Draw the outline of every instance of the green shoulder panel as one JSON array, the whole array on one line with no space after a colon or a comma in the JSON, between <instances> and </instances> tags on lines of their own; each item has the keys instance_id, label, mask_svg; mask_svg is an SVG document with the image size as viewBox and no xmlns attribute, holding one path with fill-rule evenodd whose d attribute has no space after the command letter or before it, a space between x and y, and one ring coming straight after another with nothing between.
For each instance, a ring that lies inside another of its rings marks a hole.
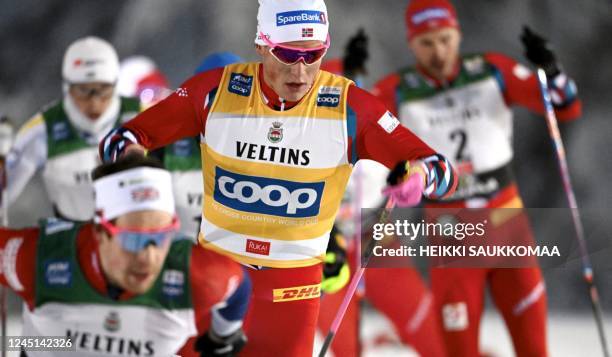
<instances>
[{"instance_id":1,"label":"green shoulder panel","mask_svg":"<svg viewBox=\"0 0 612 357\"><path fill-rule=\"evenodd\" d=\"M121 97L121 107L120 112L122 113L135 112L137 113L141 111L141 105L139 99L134 97Z\"/></svg>"},{"instance_id":2,"label":"green shoulder panel","mask_svg":"<svg viewBox=\"0 0 612 357\"><path fill-rule=\"evenodd\" d=\"M397 97L396 99L398 104L402 102L428 97L433 95L436 93L436 89L428 83L426 78L425 78L417 71L415 67L410 67L399 70L398 74L400 78L400 82L397 88Z\"/></svg>"},{"instance_id":3,"label":"green shoulder panel","mask_svg":"<svg viewBox=\"0 0 612 357\"><path fill-rule=\"evenodd\" d=\"M121 100L120 113L116 126L126 122L130 120L141 112L142 107L140 102L138 98L128 97L120 97Z\"/></svg>"},{"instance_id":4,"label":"green shoulder panel","mask_svg":"<svg viewBox=\"0 0 612 357\"><path fill-rule=\"evenodd\" d=\"M47 135L48 157L50 159L57 156L79 150L90 146L87 142L80 137L68 118L63 107L63 101L59 101L47 109L42 113L45 123Z\"/></svg>"},{"instance_id":5,"label":"green shoulder panel","mask_svg":"<svg viewBox=\"0 0 612 357\"><path fill-rule=\"evenodd\" d=\"M400 83L397 90L397 103L428 98L439 93L439 90L429 83L429 80L420 74L415 67L409 67L401 70L397 73L400 77ZM487 62L482 54L463 55L460 72L458 76L452 83L449 89L457 89L482 80L489 78L494 75L494 68Z\"/></svg>"},{"instance_id":6,"label":"green shoulder panel","mask_svg":"<svg viewBox=\"0 0 612 357\"><path fill-rule=\"evenodd\" d=\"M78 134L78 133L68 118L63 106L63 101L59 101L49 106L43 112L43 116L47 133L48 157L50 159L57 156L70 153L81 149L94 147ZM130 119L140 111L140 102L135 98L127 98L121 97L119 116L114 124L116 126Z\"/></svg>"},{"instance_id":7,"label":"green shoulder panel","mask_svg":"<svg viewBox=\"0 0 612 357\"><path fill-rule=\"evenodd\" d=\"M493 67L486 61L483 54L470 54L462 57L462 64L459 76L452 84L452 88L456 88L463 87L474 82L478 82L491 77L495 75Z\"/></svg>"},{"instance_id":8,"label":"green shoulder panel","mask_svg":"<svg viewBox=\"0 0 612 357\"><path fill-rule=\"evenodd\" d=\"M72 304L98 304L122 306L141 306L164 309L183 309L192 307L189 270L192 242L185 240L173 242L161 272L151 289L146 293L126 300L118 301L113 300L94 289L86 279L78 262L76 247L78 233L83 229L92 229L91 225L84 225L56 219L49 219L41 222L40 233L37 250L35 303L37 307L49 302Z\"/></svg>"},{"instance_id":9,"label":"green shoulder panel","mask_svg":"<svg viewBox=\"0 0 612 357\"><path fill-rule=\"evenodd\" d=\"M164 166L170 171L184 171L201 170L201 153L198 139L194 138L184 138L169 145L164 148Z\"/></svg>"},{"instance_id":10,"label":"green shoulder panel","mask_svg":"<svg viewBox=\"0 0 612 357\"><path fill-rule=\"evenodd\" d=\"M51 218L40 222L40 234L37 247L35 305L39 306L47 302L54 302L83 301L90 300L91 290L86 288L87 284L78 265L76 258L76 238L82 226L71 222Z\"/></svg>"},{"instance_id":11,"label":"green shoulder panel","mask_svg":"<svg viewBox=\"0 0 612 357\"><path fill-rule=\"evenodd\" d=\"M187 239L183 239L173 242L167 256L162 270L158 278L149 292L141 297L145 299L153 300L159 304L164 308L169 309L192 308L192 298L190 273L192 241Z\"/></svg>"}]
</instances>

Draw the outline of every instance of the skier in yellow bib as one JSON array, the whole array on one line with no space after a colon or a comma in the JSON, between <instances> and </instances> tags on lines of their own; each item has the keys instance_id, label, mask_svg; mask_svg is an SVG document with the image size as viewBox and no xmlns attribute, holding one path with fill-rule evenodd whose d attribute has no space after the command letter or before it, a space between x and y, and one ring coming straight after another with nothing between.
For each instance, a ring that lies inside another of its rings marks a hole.
<instances>
[{"instance_id":1,"label":"skier in yellow bib","mask_svg":"<svg viewBox=\"0 0 612 357\"><path fill-rule=\"evenodd\" d=\"M311 356L319 302L322 264L334 220L353 164L360 159L373 159L393 169L389 178L391 194L400 205L416 205L421 196L442 197L452 193L456 184L455 176L447 160L436 153L407 129L374 97L343 77L319 70L320 62L331 43L328 32L329 20L323 0L305 1L260 0L255 47L263 62L235 64L198 74L187 81L173 94L126 125L109 133L100 145L100 154L104 161L112 161L128 152L157 148L181 138L201 135L204 193L200 243L207 248L229 256L252 268L253 296L245 322L245 331L250 341L243 355Z\"/></svg>"}]
</instances>

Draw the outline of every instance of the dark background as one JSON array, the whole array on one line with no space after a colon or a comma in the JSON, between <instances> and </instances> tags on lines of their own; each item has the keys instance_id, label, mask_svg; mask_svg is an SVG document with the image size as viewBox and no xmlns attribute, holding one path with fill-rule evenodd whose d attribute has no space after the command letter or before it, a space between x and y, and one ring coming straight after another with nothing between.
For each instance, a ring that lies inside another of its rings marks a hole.
<instances>
[{"instance_id":1,"label":"dark background","mask_svg":"<svg viewBox=\"0 0 612 357\"><path fill-rule=\"evenodd\" d=\"M214 51L232 51L249 60L257 60L252 44L256 26L257 1L253 0L130 0L126 1L56 0L0 0L0 111L21 124L47 103L61 96L61 60L66 47L80 36L95 35L105 38L115 45L121 58L135 54L151 56L175 87L185 80L204 56ZM524 23L551 39L566 72L576 80L584 105L582 120L561 126L575 190L586 228L597 280L605 307L612 315L612 256L610 246L612 223L609 182L612 177L612 151L609 145L612 132L612 119L609 113L611 94L609 83L612 76L612 2L604 0L455 0L464 37L462 52L499 51L524 61L519 35ZM369 86L385 74L414 61L406 45L404 19L405 1L328 0L332 42L329 57L339 56L347 39L360 27L364 27L371 40L370 74L366 81ZM520 108L515 111L515 167L526 207L567 207L545 120ZM588 298L580 277L579 263L575 259L566 266L545 271L551 309L577 310L589 308ZM49 205L39 199L45 194L38 178L29 185L17 204L11 208L11 226L30 225L49 212ZM574 239L569 215L565 222L551 222L541 218L533 223L539 233L549 224L566 224L568 240Z\"/></svg>"}]
</instances>

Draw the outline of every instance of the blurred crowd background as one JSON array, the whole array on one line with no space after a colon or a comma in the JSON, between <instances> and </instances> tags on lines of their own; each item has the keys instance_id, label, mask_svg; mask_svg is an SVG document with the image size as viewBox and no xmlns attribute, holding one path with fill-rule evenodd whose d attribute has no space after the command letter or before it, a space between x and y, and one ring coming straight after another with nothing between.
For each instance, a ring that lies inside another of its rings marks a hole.
<instances>
[{"instance_id":1,"label":"blurred crowd background","mask_svg":"<svg viewBox=\"0 0 612 357\"><path fill-rule=\"evenodd\" d=\"M257 0L125 0L96 1L86 0L0 0L0 111L20 125L46 104L61 97L61 60L66 47L75 39L88 35L97 35L110 41L116 48L121 58L137 54L151 57L175 87L187 79L204 56L217 51L231 51L248 60L257 60L253 47L256 24ZM612 118L610 114L612 103L612 46L609 41L612 31L612 2L608 0L455 0L463 35L463 53L498 51L525 62L519 37L523 25L527 24L550 40L566 72L576 80L584 105L584 116L578 121L561 126L575 190L586 228L589 247L605 310L612 317L612 223L610 182L612 178ZM327 58L341 56L347 40L362 26L370 38L369 74L365 81L368 87L384 75L415 61L407 48L404 17L407 0L328 0L332 45ZM515 112L515 169L526 206L546 208L567 206L553 150L543 118L518 108ZM590 307L586 289L581 279L579 261L575 258L564 265L545 271L551 310L585 310ZM39 180L33 180L10 212L11 227L29 226L51 212ZM569 214L567 220L539 219L533 222L537 234L545 233L547 225L566 225L567 240L574 239Z\"/></svg>"}]
</instances>

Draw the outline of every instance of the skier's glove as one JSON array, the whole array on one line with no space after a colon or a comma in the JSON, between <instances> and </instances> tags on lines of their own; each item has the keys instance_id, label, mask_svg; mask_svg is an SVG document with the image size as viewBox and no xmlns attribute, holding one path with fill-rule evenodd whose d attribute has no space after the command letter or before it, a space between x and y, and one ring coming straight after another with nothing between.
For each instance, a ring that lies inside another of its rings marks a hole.
<instances>
[{"instance_id":1,"label":"skier's glove","mask_svg":"<svg viewBox=\"0 0 612 357\"><path fill-rule=\"evenodd\" d=\"M420 202L425 184L425 170L421 162L416 162L402 161L390 172L387 178L387 182L388 186L381 192L385 195L392 197L398 207L411 207L416 205Z\"/></svg>"},{"instance_id":2,"label":"skier's glove","mask_svg":"<svg viewBox=\"0 0 612 357\"><path fill-rule=\"evenodd\" d=\"M344 238L334 225L330 234L330 238L325 257L323 269L323 277L321 285L321 289L323 292L332 294L342 289L348 283L350 276L350 271L347 259L346 248L346 243Z\"/></svg>"},{"instance_id":3,"label":"skier's glove","mask_svg":"<svg viewBox=\"0 0 612 357\"><path fill-rule=\"evenodd\" d=\"M247 342L247 338L241 329L239 329L231 335L224 337L217 335L214 331L210 330L206 333L198 338L195 343L195 351L199 353L201 357L230 357L237 356L238 354L243 348Z\"/></svg>"},{"instance_id":4,"label":"skier's glove","mask_svg":"<svg viewBox=\"0 0 612 357\"><path fill-rule=\"evenodd\" d=\"M366 75L365 61L369 58L368 47L368 38L361 27L356 34L350 39L345 49L345 52L343 60L344 72L348 78L354 78L358 75Z\"/></svg>"},{"instance_id":5,"label":"skier's glove","mask_svg":"<svg viewBox=\"0 0 612 357\"><path fill-rule=\"evenodd\" d=\"M549 78L553 78L558 75L561 71L555 55L550 46L547 40L531 30L528 26L524 26L523 31L520 38L525 48L525 55L530 62L543 69Z\"/></svg>"}]
</instances>

